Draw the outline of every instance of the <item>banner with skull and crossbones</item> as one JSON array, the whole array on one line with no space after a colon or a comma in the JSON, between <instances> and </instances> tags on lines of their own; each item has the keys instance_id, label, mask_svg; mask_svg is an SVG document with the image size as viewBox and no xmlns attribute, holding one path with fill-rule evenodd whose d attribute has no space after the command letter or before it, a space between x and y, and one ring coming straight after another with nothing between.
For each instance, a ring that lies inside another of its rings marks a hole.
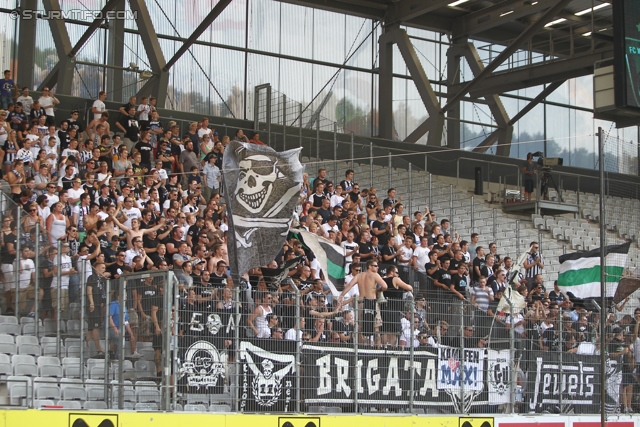
<instances>
[{"instance_id":1,"label":"banner with skull and crossbones","mask_svg":"<svg viewBox=\"0 0 640 427\"><path fill-rule=\"evenodd\" d=\"M237 261L237 266L240 275L252 268L266 265L274 259L285 240L292 219L295 206L298 200L304 166L299 162L300 148L279 153L267 146L232 141L225 150L222 171L229 217L229 247Z\"/></svg>"}]
</instances>

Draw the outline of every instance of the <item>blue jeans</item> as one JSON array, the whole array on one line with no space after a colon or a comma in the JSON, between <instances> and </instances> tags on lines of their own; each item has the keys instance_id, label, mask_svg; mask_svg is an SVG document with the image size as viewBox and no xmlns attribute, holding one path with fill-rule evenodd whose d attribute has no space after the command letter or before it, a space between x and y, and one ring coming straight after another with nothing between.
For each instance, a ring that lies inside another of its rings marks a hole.
<instances>
[{"instance_id":1,"label":"blue jeans","mask_svg":"<svg viewBox=\"0 0 640 427\"><path fill-rule=\"evenodd\" d=\"M11 103L13 103L13 99L11 96L7 96L4 95L0 96L0 106L1 108L6 110L8 108L8 104Z\"/></svg>"}]
</instances>

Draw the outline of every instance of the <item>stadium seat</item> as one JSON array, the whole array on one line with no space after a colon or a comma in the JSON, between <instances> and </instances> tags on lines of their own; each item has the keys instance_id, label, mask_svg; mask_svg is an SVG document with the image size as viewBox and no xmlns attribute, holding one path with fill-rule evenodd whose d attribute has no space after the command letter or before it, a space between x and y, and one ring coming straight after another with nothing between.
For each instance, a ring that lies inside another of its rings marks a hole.
<instances>
[{"instance_id":1,"label":"stadium seat","mask_svg":"<svg viewBox=\"0 0 640 427\"><path fill-rule=\"evenodd\" d=\"M88 378L93 379L104 379L107 374L106 370L105 359L87 359L87 368Z\"/></svg>"},{"instance_id":2,"label":"stadium seat","mask_svg":"<svg viewBox=\"0 0 640 427\"><path fill-rule=\"evenodd\" d=\"M333 406L310 406L309 408L309 412L312 413L339 413L343 412L341 407Z\"/></svg>"},{"instance_id":3,"label":"stadium seat","mask_svg":"<svg viewBox=\"0 0 640 427\"><path fill-rule=\"evenodd\" d=\"M105 399L105 392L104 381L95 379L90 379L85 381L85 385L87 400L91 401L95 400L99 400L104 401ZM109 391L107 388L107 394Z\"/></svg>"},{"instance_id":4,"label":"stadium seat","mask_svg":"<svg viewBox=\"0 0 640 427\"><path fill-rule=\"evenodd\" d=\"M40 356L37 361L37 364L39 368L39 375L42 377L46 377L63 378L63 370L59 358L54 356Z\"/></svg>"},{"instance_id":5,"label":"stadium seat","mask_svg":"<svg viewBox=\"0 0 640 427\"><path fill-rule=\"evenodd\" d=\"M16 354L17 354L17 348L16 344L5 342L0 342L0 353L5 354L10 356Z\"/></svg>"},{"instance_id":6,"label":"stadium seat","mask_svg":"<svg viewBox=\"0 0 640 427\"><path fill-rule=\"evenodd\" d=\"M9 343L14 344L15 342L15 337L12 335L2 333L4 334L0 334L0 343Z\"/></svg>"},{"instance_id":7,"label":"stadium seat","mask_svg":"<svg viewBox=\"0 0 640 427\"><path fill-rule=\"evenodd\" d=\"M55 378L39 377L34 379L34 387L35 395L36 399L48 399L56 401L61 399L61 394L60 389Z\"/></svg>"},{"instance_id":8,"label":"stadium seat","mask_svg":"<svg viewBox=\"0 0 640 427\"><path fill-rule=\"evenodd\" d=\"M7 377L13 375L13 368L12 368L10 356L3 354L0 353L0 380L5 381Z\"/></svg>"},{"instance_id":9,"label":"stadium seat","mask_svg":"<svg viewBox=\"0 0 640 427\"><path fill-rule=\"evenodd\" d=\"M7 386L9 390L10 402L12 406L24 405L29 403L30 397L32 394L32 379L26 376L21 376L9 376L7 379Z\"/></svg>"},{"instance_id":10,"label":"stadium seat","mask_svg":"<svg viewBox=\"0 0 640 427\"><path fill-rule=\"evenodd\" d=\"M124 402L135 403L136 401L136 393L133 386L133 382L125 380L122 385L123 398ZM110 384L111 384L111 389L113 397L113 401L117 404L120 386L117 380L112 380Z\"/></svg>"},{"instance_id":11,"label":"stadium seat","mask_svg":"<svg viewBox=\"0 0 640 427\"><path fill-rule=\"evenodd\" d=\"M106 402L102 401L85 401L83 405L83 409L88 410L107 410L108 408Z\"/></svg>"},{"instance_id":12,"label":"stadium seat","mask_svg":"<svg viewBox=\"0 0 640 427\"><path fill-rule=\"evenodd\" d=\"M144 403L153 402L159 404L161 399L161 395L156 383L152 381L137 381L135 385L136 401L139 403Z\"/></svg>"},{"instance_id":13,"label":"stadium seat","mask_svg":"<svg viewBox=\"0 0 640 427\"><path fill-rule=\"evenodd\" d=\"M14 376L23 376L38 377L38 368L35 362L35 358L30 355L11 355L11 361L13 368Z\"/></svg>"},{"instance_id":14,"label":"stadium seat","mask_svg":"<svg viewBox=\"0 0 640 427\"><path fill-rule=\"evenodd\" d=\"M39 345L40 343L39 339L38 338L34 336L29 335L27 336L18 336L14 339L17 345L26 344L32 344Z\"/></svg>"},{"instance_id":15,"label":"stadium seat","mask_svg":"<svg viewBox=\"0 0 640 427\"><path fill-rule=\"evenodd\" d=\"M158 411L159 409L158 404L154 403L136 403L134 409L137 411Z\"/></svg>"},{"instance_id":16,"label":"stadium seat","mask_svg":"<svg viewBox=\"0 0 640 427\"><path fill-rule=\"evenodd\" d=\"M43 399L35 399L33 402L33 407L37 409L38 408L43 408L49 406L54 406L56 405L53 400Z\"/></svg>"},{"instance_id":17,"label":"stadium seat","mask_svg":"<svg viewBox=\"0 0 640 427\"><path fill-rule=\"evenodd\" d=\"M137 380L156 379L157 377L156 367L154 362L145 360L137 360L134 365L136 377Z\"/></svg>"},{"instance_id":18,"label":"stadium seat","mask_svg":"<svg viewBox=\"0 0 640 427\"><path fill-rule=\"evenodd\" d=\"M208 407L203 404L186 404L183 409L184 411L189 412L207 412L207 408Z\"/></svg>"},{"instance_id":19,"label":"stadium seat","mask_svg":"<svg viewBox=\"0 0 640 427\"><path fill-rule=\"evenodd\" d=\"M0 333L4 334L8 334L16 336L21 334L21 327L19 324L15 323L0 323ZM13 317L11 316L3 316L6 317Z\"/></svg>"},{"instance_id":20,"label":"stadium seat","mask_svg":"<svg viewBox=\"0 0 640 427\"><path fill-rule=\"evenodd\" d=\"M64 373L64 377L71 378L80 378L80 367L82 364L79 357L66 357L62 359L62 364Z\"/></svg>"},{"instance_id":21,"label":"stadium seat","mask_svg":"<svg viewBox=\"0 0 640 427\"><path fill-rule=\"evenodd\" d=\"M210 404L210 400L209 395L205 394L198 394L191 393L183 395L187 404L203 404L208 405Z\"/></svg>"},{"instance_id":22,"label":"stadium seat","mask_svg":"<svg viewBox=\"0 0 640 427\"><path fill-rule=\"evenodd\" d=\"M76 401L62 400L58 400L58 401L56 405L61 407L64 409L76 410L83 409L82 404L82 402Z\"/></svg>"},{"instance_id":23,"label":"stadium seat","mask_svg":"<svg viewBox=\"0 0 640 427\"><path fill-rule=\"evenodd\" d=\"M218 412L216 413L223 412L231 412L231 406L226 404L211 404L209 407L209 412Z\"/></svg>"},{"instance_id":24,"label":"stadium seat","mask_svg":"<svg viewBox=\"0 0 640 427\"><path fill-rule=\"evenodd\" d=\"M42 355L45 356L53 356L58 357L58 347L56 343L46 343L41 346L42 350ZM64 345L60 343L60 355L63 356L66 354L66 350Z\"/></svg>"},{"instance_id":25,"label":"stadium seat","mask_svg":"<svg viewBox=\"0 0 640 427\"><path fill-rule=\"evenodd\" d=\"M18 354L23 355L31 355L35 357L37 357L41 355L41 348L39 344L36 344L24 343L22 344L18 344L17 346L18 350ZM21 338L19 335L17 338Z\"/></svg>"},{"instance_id":26,"label":"stadium seat","mask_svg":"<svg viewBox=\"0 0 640 427\"><path fill-rule=\"evenodd\" d=\"M61 394L62 400L67 401L80 401L84 402L87 398L87 394L85 388L80 380L67 378L62 378L60 382Z\"/></svg>"}]
</instances>

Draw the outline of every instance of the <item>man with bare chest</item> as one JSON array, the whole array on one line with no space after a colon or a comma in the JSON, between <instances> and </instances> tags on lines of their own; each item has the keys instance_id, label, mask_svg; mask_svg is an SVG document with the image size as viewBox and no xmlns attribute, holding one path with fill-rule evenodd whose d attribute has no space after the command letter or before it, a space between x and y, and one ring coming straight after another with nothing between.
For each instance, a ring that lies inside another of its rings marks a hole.
<instances>
[{"instance_id":1,"label":"man with bare chest","mask_svg":"<svg viewBox=\"0 0 640 427\"><path fill-rule=\"evenodd\" d=\"M387 285L383 278L378 273L378 262L375 260L368 260L366 264L367 270L356 275L345 287L338 298L341 305L345 294L354 286L358 284L359 293L362 304L362 317L359 322L361 326L360 331L362 335L366 338L374 334L374 324L376 312L376 307L377 297L376 293L378 290L383 291L387 289ZM380 289L377 289L377 285L380 285Z\"/></svg>"}]
</instances>

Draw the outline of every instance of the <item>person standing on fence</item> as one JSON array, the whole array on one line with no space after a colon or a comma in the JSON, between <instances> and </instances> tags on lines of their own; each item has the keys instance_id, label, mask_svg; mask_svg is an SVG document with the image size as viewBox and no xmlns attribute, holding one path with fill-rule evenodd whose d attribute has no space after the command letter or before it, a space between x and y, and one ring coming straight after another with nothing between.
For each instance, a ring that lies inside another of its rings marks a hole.
<instances>
[{"instance_id":1,"label":"person standing on fence","mask_svg":"<svg viewBox=\"0 0 640 427\"><path fill-rule=\"evenodd\" d=\"M370 260L366 262L367 271L358 273L347 285L341 293L338 300L341 306L345 295L353 286L358 285L359 292L362 303L361 309L363 314L360 318L360 330L365 340L374 334L374 324L376 313L377 285L380 286L379 290L383 292L387 289L387 285L383 278L378 273L378 262L374 260Z\"/></svg>"}]
</instances>

